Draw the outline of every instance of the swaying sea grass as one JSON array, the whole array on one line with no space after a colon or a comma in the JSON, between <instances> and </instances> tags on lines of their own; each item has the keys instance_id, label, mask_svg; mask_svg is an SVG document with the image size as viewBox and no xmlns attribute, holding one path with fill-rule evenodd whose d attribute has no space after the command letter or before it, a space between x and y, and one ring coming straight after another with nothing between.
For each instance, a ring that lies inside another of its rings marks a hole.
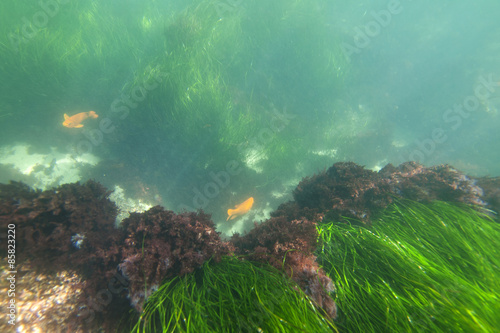
<instances>
[{"instance_id":1,"label":"swaying sea grass","mask_svg":"<svg viewBox=\"0 0 500 333\"><path fill-rule=\"evenodd\" d=\"M391 205L370 229L337 223L324 224L318 228L323 245L320 251L320 259L325 268L337 285L337 301L340 311L340 331L353 332L495 332L500 326L500 258L497 245L500 238L500 225L485 215L467 206L458 206L442 202L435 202L428 205L413 202L404 201Z\"/></svg>"},{"instance_id":2,"label":"swaying sea grass","mask_svg":"<svg viewBox=\"0 0 500 333\"><path fill-rule=\"evenodd\" d=\"M149 298L139 322L134 327L133 332L331 332L336 330L332 322L324 317L320 311L313 305L309 298L281 273L269 267L263 267L225 256L220 263L207 263L197 273L171 280L162 285L158 291Z\"/></svg>"}]
</instances>

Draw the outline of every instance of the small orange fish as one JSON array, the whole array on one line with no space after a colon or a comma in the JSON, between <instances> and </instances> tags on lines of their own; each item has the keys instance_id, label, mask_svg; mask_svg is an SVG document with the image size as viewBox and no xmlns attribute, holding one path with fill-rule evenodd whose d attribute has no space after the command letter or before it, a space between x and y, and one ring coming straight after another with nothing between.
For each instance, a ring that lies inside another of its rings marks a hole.
<instances>
[{"instance_id":1,"label":"small orange fish","mask_svg":"<svg viewBox=\"0 0 500 333\"><path fill-rule=\"evenodd\" d=\"M63 126L70 128L80 128L84 126L81 122L88 118L98 118L98 115L94 112L96 111L91 111L87 112L83 112L76 114L72 116L68 116L67 114L64 114L64 119Z\"/></svg>"},{"instance_id":2,"label":"small orange fish","mask_svg":"<svg viewBox=\"0 0 500 333\"><path fill-rule=\"evenodd\" d=\"M227 214L228 212L228 217L226 221L231 220L247 213L252 207L254 202L254 198L250 197L242 203L238 205L236 205L234 209L228 209Z\"/></svg>"}]
</instances>

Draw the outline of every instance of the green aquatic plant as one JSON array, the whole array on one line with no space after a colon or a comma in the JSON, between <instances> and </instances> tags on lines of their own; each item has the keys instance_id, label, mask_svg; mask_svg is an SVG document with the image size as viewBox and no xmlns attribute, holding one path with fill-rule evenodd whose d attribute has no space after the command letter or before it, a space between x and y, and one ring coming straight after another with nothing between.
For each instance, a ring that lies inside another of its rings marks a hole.
<instances>
[{"instance_id":1,"label":"green aquatic plant","mask_svg":"<svg viewBox=\"0 0 500 333\"><path fill-rule=\"evenodd\" d=\"M309 298L281 273L270 267L258 265L230 257L223 257L220 263L205 263L199 271L181 278L175 278L164 283L148 300L138 322L132 332L301 332L333 332L337 330L331 320L324 317L320 310L315 307Z\"/></svg>"},{"instance_id":2,"label":"green aquatic plant","mask_svg":"<svg viewBox=\"0 0 500 333\"><path fill-rule=\"evenodd\" d=\"M285 108L288 114L296 114L309 109L311 105L297 105L297 96L307 95L311 100L307 103L316 103L324 98L331 98L332 92L341 87L344 68L343 58L336 35L324 29L326 18L322 9L326 2L314 7L306 1L291 2L280 0L271 4L261 1L222 6L228 10L220 11L221 2L213 1L198 1L183 11L163 20L163 34L156 41L159 50L154 57L142 62L133 79L122 91L127 96L150 77L152 71L161 71L162 81L158 87L148 92L147 97L137 108L131 110L130 119L139 130L155 133L161 143L172 143L168 149L181 155L191 151L189 165L195 165L194 173L223 169L228 160L236 160L245 163L248 155L256 152L265 157L260 168L274 175L281 174L284 165L292 164L303 157L307 144L297 145L297 138L303 135L300 129L301 119L290 125L276 118L275 108L280 115Z\"/></svg>"},{"instance_id":3,"label":"green aquatic plant","mask_svg":"<svg viewBox=\"0 0 500 333\"><path fill-rule=\"evenodd\" d=\"M8 103L20 115L28 115L38 124L46 123L52 127L56 119L69 109L95 109L100 114L108 107L124 82L138 65L145 38L140 30L124 15L115 15L116 8L111 4L92 1L69 2L59 4L55 1L26 1L29 4L16 2L2 3L1 8L0 33L0 49L1 53L0 70L4 79L0 82L1 97L4 103Z\"/></svg>"},{"instance_id":4,"label":"green aquatic plant","mask_svg":"<svg viewBox=\"0 0 500 333\"><path fill-rule=\"evenodd\" d=\"M228 87L226 72L220 58L221 50L232 50L233 42L239 38L238 14L225 20L218 19L215 3L204 1L185 10L173 18L164 20L163 38L156 41L162 45L162 50L149 62L143 62L143 69L136 72L133 80L124 89L123 93L128 96L134 88L140 86L160 70L161 82L158 87L148 92L147 99L131 113L131 119L138 119L137 126L154 131L166 141L176 142L174 149L185 151L195 151L203 143L203 149L199 153L200 164L206 163L209 156L223 156L229 150L235 150L236 145L244 141L247 136L258 128L258 112L253 112L248 106L234 107ZM197 133L200 140L194 140L192 133Z\"/></svg>"},{"instance_id":5,"label":"green aquatic plant","mask_svg":"<svg viewBox=\"0 0 500 333\"><path fill-rule=\"evenodd\" d=\"M497 244L500 237L500 225L488 216L468 206L437 202L427 204L405 201L400 201L390 206L369 228L334 222L320 225L318 229L322 243L318 255L325 269L337 285L337 302L340 313L339 327L351 332L495 332L500 325L500 257Z\"/></svg>"},{"instance_id":6,"label":"green aquatic plant","mask_svg":"<svg viewBox=\"0 0 500 333\"><path fill-rule=\"evenodd\" d=\"M108 148L142 168L156 163L153 173L178 175L182 172L203 183L211 171L224 170L229 160L253 168L247 157L256 153L262 155L256 182L263 183L261 178L280 177L285 168L300 161L309 148L309 141L325 141L316 139L317 124L322 123L310 110L321 110L327 101L337 99L335 92L342 88L346 62L340 48L338 34L325 28L331 19L327 14L330 2L323 0L312 6L305 0L292 1L280 0L270 3L260 0L249 2L224 2L212 0L200 0L181 5L161 4L157 1L146 1L120 6L113 3L90 0L60 4L44 25L28 38L24 38L13 49L9 34L23 35L23 16L32 21L29 26L34 29L33 15L44 12L39 1L32 1L0 3L0 58L0 70L4 78L0 84L2 101L21 116L29 115L37 125L57 126L64 112L95 110L102 118L111 117L119 139L113 141L105 139L99 150ZM277 121L275 109L298 117L289 123ZM249 178L242 173L230 183L237 184ZM26 128L25 124L16 122L15 126ZM159 78L158 86L150 78ZM159 160L151 164L152 155ZM199 184L188 184L188 190Z\"/></svg>"}]
</instances>

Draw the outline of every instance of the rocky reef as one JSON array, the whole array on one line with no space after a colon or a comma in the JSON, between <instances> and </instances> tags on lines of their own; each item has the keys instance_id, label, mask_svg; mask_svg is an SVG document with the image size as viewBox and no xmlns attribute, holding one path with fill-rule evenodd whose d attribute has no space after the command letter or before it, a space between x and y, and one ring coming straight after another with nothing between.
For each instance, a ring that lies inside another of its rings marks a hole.
<instances>
[{"instance_id":1,"label":"rocky reef","mask_svg":"<svg viewBox=\"0 0 500 333\"><path fill-rule=\"evenodd\" d=\"M5 235L8 224L12 223L16 225L16 264L45 276L48 283L58 283L57 272L71 270L82 282L74 285L74 291L80 295L73 298L74 305L67 304L66 324L71 325L82 320L87 320L91 314L95 318L95 311L88 309L95 303L96 295L114 275L117 266L121 261L121 252L111 245L122 243L126 233L114 227L117 210L115 204L108 199L110 193L101 185L93 181L89 181L84 184L76 183L63 185L51 190L34 191L24 184L13 182L7 185L0 184L0 229ZM119 307L120 297L114 297L114 307ZM53 330L48 319L44 330ZM4 257L6 248L2 247L0 254ZM30 322L20 323L29 326ZM111 305L107 309L113 309Z\"/></svg>"},{"instance_id":2,"label":"rocky reef","mask_svg":"<svg viewBox=\"0 0 500 333\"><path fill-rule=\"evenodd\" d=\"M124 220L123 226L126 231L126 237L123 244L113 244L117 251L122 251L122 260L118 267L123 275L130 281L129 294L132 305L140 312L145 301L151 293L157 290L164 279L191 273L209 259L220 260L221 256L230 254L233 250L232 245L226 242L222 242L214 227L214 223L210 220L210 216L202 212L187 212L179 214L165 210L161 206L156 206L143 213L132 213L130 217Z\"/></svg>"},{"instance_id":3,"label":"rocky reef","mask_svg":"<svg viewBox=\"0 0 500 333\"><path fill-rule=\"evenodd\" d=\"M304 219L291 221L282 216L270 218L261 224L256 223L254 228L248 233L243 236L236 234L231 239L240 254L245 255L249 260L271 264L278 270L282 270L298 284L302 290L314 300L319 307L330 317L335 319L337 310L335 303L329 294L335 290L333 282L324 272L317 263L314 253L317 243L316 223Z\"/></svg>"},{"instance_id":4,"label":"rocky reef","mask_svg":"<svg viewBox=\"0 0 500 333\"><path fill-rule=\"evenodd\" d=\"M317 175L303 179L293 192L294 201L282 204L271 216L284 216L289 220L305 218L315 221L351 219L355 222L359 221L369 225L374 214L385 208L397 198L413 200L419 202L430 202L434 200L438 200L471 204L479 208L498 209L498 187L494 187L495 179L475 179L462 173L448 165L426 167L415 162L406 162L397 167L389 164L378 172L372 171L351 162L343 162L335 164L327 170ZM479 184L492 184L486 191Z\"/></svg>"},{"instance_id":5,"label":"rocky reef","mask_svg":"<svg viewBox=\"0 0 500 333\"><path fill-rule=\"evenodd\" d=\"M397 167L388 165L379 172L371 171L353 163L337 163L322 173L303 179L293 192L294 200L283 204L271 214L271 218L259 224L245 235L235 235L228 241L222 241L209 216L201 211L176 214L157 205L143 213L132 213L118 228L114 225L118 209L109 199L110 191L94 181L64 185L51 190L35 191L20 183L0 184L0 230L5 235L8 224L16 224L16 264L44 276L47 281L61 273L69 271L75 275L71 303L65 302L68 311L65 322L64 314L58 313L57 326L64 321L66 327L77 331L98 329L112 330L123 315L133 309L141 311L146 300L165 280L195 272L209 260L216 262L223 256L236 256L241 260L270 264L292 279L329 318L336 318L337 309L330 293L335 290L334 283L317 264L315 255L318 237L316 223L346 220L368 225L377 214L398 198L424 202L436 200L465 203L482 210L498 211L500 201L499 178L473 179L446 165L427 167L409 161ZM53 330L52 323L46 319L44 330ZM3 258L7 255L6 247L1 247L0 254Z\"/></svg>"},{"instance_id":6,"label":"rocky reef","mask_svg":"<svg viewBox=\"0 0 500 333\"><path fill-rule=\"evenodd\" d=\"M102 248L104 243L117 242L113 219L116 215L116 206L107 197L110 193L101 185L93 181L89 181L82 185L78 183L63 185L55 189L43 191L34 191L22 183L12 182L7 185L0 184L0 226L5 229L8 223L13 223L17 225L16 234L16 244L22 251L17 252L17 260L36 259L40 263L40 269L57 269L66 266L70 263L77 266L89 260L94 254L94 248ZM43 262L50 262L51 266L45 266ZM7 250L3 247L0 251Z\"/></svg>"},{"instance_id":7,"label":"rocky reef","mask_svg":"<svg viewBox=\"0 0 500 333\"><path fill-rule=\"evenodd\" d=\"M407 199L419 202L429 202L437 200L470 204L479 209L491 209L496 211L500 197L500 182L498 178L488 178L474 179L447 165L427 167L414 162L406 162L395 168L391 163L378 172L371 171L351 162L335 164L324 172L302 180L293 192L294 200L280 205L269 220L255 226L250 232L243 236L235 235L231 240L241 254L248 255L251 260L266 262L279 269L283 269L332 319L336 317L336 305L329 293L336 290L332 281L319 266L315 254L317 238L316 224L325 221L348 221L354 223L370 224L373 217L397 199Z\"/></svg>"},{"instance_id":8,"label":"rocky reef","mask_svg":"<svg viewBox=\"0 0 500 333\"><path fill-rule=\"evenodd\" d=\"M58 272L70 270L82 281L74 285L74 292L80 295L72 298L74 304L66 305L68 310L66 323L67 327L79 327L86 330L97 327L111 328L131 305L140 312L144 302L151 293L157 289L163 279L191 273L209 259L217 260L222 255L231 253L230 243L222 242L209 215L199 212L176 214L157 206L144 213L134 213L124 221L120 228L115 228L116 206L108 198L110 192L93 180L83 184L77 183L63 185L55 189L43 191L35 191L20 183L0 184L0 228L5 235L9 223L16 224L16 264L37 272L53 283L58 281ZM44 330L53 330L52 322L46 318ZM6 247L2 247L0 254L6 256Z\"/></svg>"}]
</instances>

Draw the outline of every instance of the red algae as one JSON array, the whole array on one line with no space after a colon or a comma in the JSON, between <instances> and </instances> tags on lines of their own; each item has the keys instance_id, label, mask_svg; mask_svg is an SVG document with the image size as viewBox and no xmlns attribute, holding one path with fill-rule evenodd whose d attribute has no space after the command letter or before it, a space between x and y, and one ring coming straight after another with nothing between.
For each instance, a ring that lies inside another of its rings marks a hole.
<instances>
[{"instance_id":1,"label":"red algae","mask_svg":"<svg viewBox=\"0 0 500 333\"><path fill-rule=\"evenodd\" d=\"M146 298L159 287L164 279L191 273L209 259L216 261L223 255L229 255L232 251L231 244L221 241L219 234L215 229L209 215L202 212L187 212L179 214L166 210L159 206L156 206L143 213L132 213L130 217L123 221L123 225L126 230L127 235L123 244L116 244L121 248L123 260L119 267L124 276L130 281L129 294L132 304L138 311L142 311L142 306Z\"/></svg>"},{"instance_id":2,"label":"red algae","mask_svg":"<svg viewBox=\"0 0 500 333\"><path fill-rule=\"evenodd\" d=\"M281 205L271 214L271 218L259 224L243 236L236 234L228 242L222 241L209 215L201 211L177 214L157 206L143 213L132 213L119 228L114 227L118 208L107 198L111 192L96 182L68 184L47 191L35 191L20 183L0 184L0 229L5 232L9 224L16 224L16 264L28 268L27 274L34 279L43 276L45 281L59 281L61 272L72 284L64 290L69 299L59 301L67 305L67 313L44 308L45 313L58 313L57 326L77 332L101 329L113 331L124 313L129 313L132 308L140 312L149 295L157 289L164 280L192 273L209 260L216 262L224 255L237 255L242 260L249 260L272 265L294 281L328 317L336 318L337 309L331 293L335 290L335 286L316 261L317 233L316 226L323 221L341 221L345 219L369 225L376 214L398 198L424 202L438 200L470 204L480 209L498 210L500 206L499 178L472 178L447 165L426 167L414 162L408 162L396 167L388 165L378 172L371 171L353 163L337 163L322 173L303 179L293 192L294 200ZM53 322L38 319L36 327L49 327ZM33 297L20 294L20 304L28 304ZM37 285L39 290L55 290L49 286ZM6 248L1 248L0 255L6 257ZM113 288L119 279L122 289ZM102 300L102 294L108 295L109 299Z\"/></svg>"},{"instance_id":3,"label":"red algae","mask_svg":"<svg viewBox=\"0 0 500 333\"><path fill-rule=\"evenodd\" d=\"M448 165L443 165L427 167L414 162L404 163L397 167L389 164L377 173L351 162L342 162L335 164L326 171L314 176L304 178L293 192L294 201L282 204L271 216L278 216L282 215L290 219L307 218L314 221L320 221L324 219L331 221L340 221L346 218L356 220L369 225L374 214L385 208L397 198L414 200L420 202L427 202L438 200L471 204L481 208L486 206L483 190L479 187L476 179L469 177Z\"/></svg>"}]
</instances>

